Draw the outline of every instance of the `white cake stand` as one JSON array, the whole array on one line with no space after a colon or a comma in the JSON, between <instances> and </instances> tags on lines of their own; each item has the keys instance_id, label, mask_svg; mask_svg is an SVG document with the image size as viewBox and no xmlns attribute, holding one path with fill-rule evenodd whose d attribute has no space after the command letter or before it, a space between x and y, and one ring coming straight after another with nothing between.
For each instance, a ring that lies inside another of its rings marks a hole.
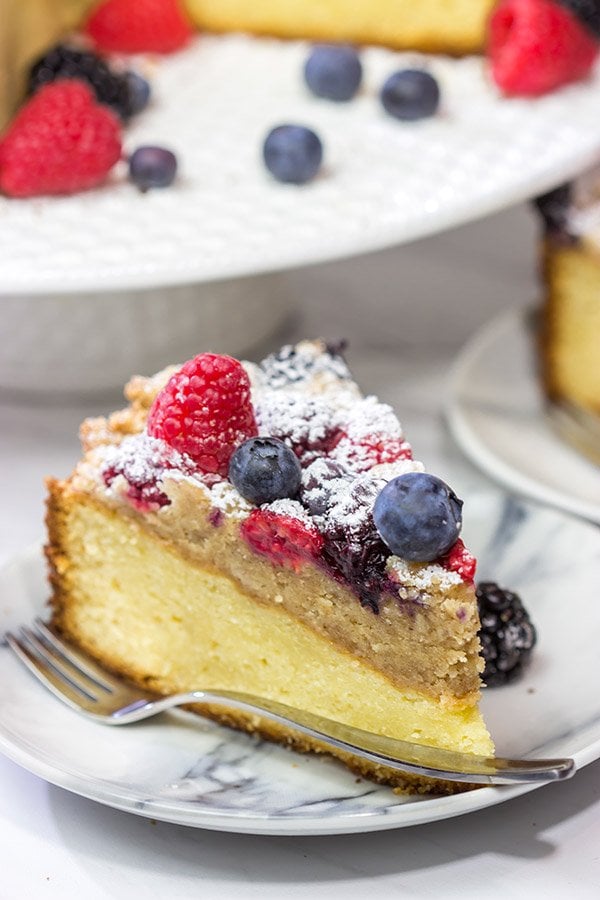
<instances>
[{"instance_id":1,"label":"white cake stand","mask_svg":"<svg viewBox=\"0 0 600 900\"><path fill-rule=\"evenodd\" d=\"M266 333L282 320L285 292L278 283L274 304L270 279L245 282L247 278L378 249L425 236L513 204L570 178L600 154L600 71L590 80L534 101L502 99L487 77L484 60L419 57L372 48L363 51L365 82L361 95L349 104L334 104L311 97L300 76L308 45L235 36L201 37L187 50L161 61L139 60L152 79L154 102L126 132L126 150L147 142L169 146L179 154L181 177L172 189L140 195L117 170L111 183L99 190L67 198L24 201L0 200L0 280L5 326L15 338L14 352L21 357L28 346L17 347L18 340L40 340L35 322L42 321L49 361L48 323L36 298L60 307L64 297L85 294L62 315L60 353L64 355L64 337L78 320L70 347L91 334L109 350L129 344L128 357L111 367L101 354L77 387L114 385L131 367L131 355L151 368L157 364L156 347L167 348L175 358L186 352L194 329L194 347L206 346L217 310L226 310L217 333L226 333L232 353ZM267 174L260 159L263 137L272 126L285 122L303 123L317 130L325 145L325 166L315 182L300 188L278 184ZM440 81L443 99L441 114L421 123L402 124L383 113L377 93L387 73L414 63L427 66ZM0 385L12 386L13 357L0 364ZM171 306L157 288L181 286ZM213 308L196 329L193 324L206 303ZM239 303L222 302L221 290L241 296ZM112 307L97 295L120 292Z\"/></svg>"}]
</instances>

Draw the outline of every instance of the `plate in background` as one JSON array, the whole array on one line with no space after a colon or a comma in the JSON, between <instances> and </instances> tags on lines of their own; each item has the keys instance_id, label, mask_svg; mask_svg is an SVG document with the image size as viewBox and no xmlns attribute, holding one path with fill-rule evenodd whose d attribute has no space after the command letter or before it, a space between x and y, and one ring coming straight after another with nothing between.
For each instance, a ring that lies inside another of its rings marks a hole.
<instances>
[{"instance_id":1,"label":"plate in background","mask_svg":"<svg viewBox=\"0 0 600 900\"><path fill-rule=\"evenodd\" d=\"M600 523L600 468L567 444L554 429L546 412L543 395L537 378L535 352L529 313L518 309L503 314L483 328L462 350L454 367L450 387L450 398L446 413L452 433L463 450L475 464L510 490Z\"/></svg>"}]
</instances>

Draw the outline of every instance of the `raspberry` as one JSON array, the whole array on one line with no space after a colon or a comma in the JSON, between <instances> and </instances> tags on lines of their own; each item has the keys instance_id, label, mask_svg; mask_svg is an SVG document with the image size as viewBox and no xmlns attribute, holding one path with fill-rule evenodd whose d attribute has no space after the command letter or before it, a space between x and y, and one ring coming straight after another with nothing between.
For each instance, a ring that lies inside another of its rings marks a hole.
<instances>
[{"instance_id":1,"label":"raspberry","mask_svg":"<svg viewBox=\"0 0 600 900\"><path fill-rule=\"evenodd\" d=\"M449 551L439 561L442 566L450 571L457 572L466 583L473 582L477 564L476 560L465 546L462 539L458 539Z\"/></svg>"},{"instance_id":2,"label":"raspberry","mask_svg":"<svg viewBox=\"0 0 600 900\"><path fill-rule=\"evenodd\" d=\"M169 381L156 397L149 413L147 427L149 435L161 439L181 453L187 454L203 472L226 476L230 458L237 446L247 439L256 435L257 431L250 395L250 381L241 363L231 357L204 353L187 362Z\"/></svg>"},{"instance_id":3,"label":"raspberry","mask_svg":"<svg viewBox=\"0 0 600 900\"><path fill-rule=\"evenodd\" d=\"M383 437L379 435L369 435L362 437L358 441L350 439L347 435L343 435L333 449L333 456L355 472L365 472L377 465L412 459L412 451L409 443L402 438L392 437Z\"/></svg>"},{"instance_id":4,"label":"raspberry","mask_svg":"<svg viewBox=\"0 0 600 900\"><path fill-rule=\"evenodd\" d=\"M568 7L551 0L501 0L490 17L488 51L492 78L507 96L538 96L566 84L587 77L598 54L599 45L589 29Z\"/></svg>"},{"instance_id":5,"label":"raspberry","mask_svg":"<svg viewBox=\"0 0 600 900\"><path fill-rule=\"evenodd\" d=\"M267 557L277 565L288 567L298 572L307 561L314 561L319 557L323 544L323 538L317 529L291 516L281 514L265 509L257 509L252 511L241 527L242 537L254 552Z\"/></svg>"},{"instance_id":6,"label":"raspberry","mask_svg":"<svg viewBox=\"0 0 600 900\"><path fill-rule=\"evenodd\" d=\"M178 0L106 0L91 13L84 28L100 50L107 52L136 53L150 52L163 53L173 52L186 44L192 33L192 28Z\"/></svg>"},{"instance_id":7,"label":"raspberry","mask_svg":"<svg viewBox=\"0 0 600 900\"><path fill-rule=\"evenodd\" d=\"M107 107L97 104L90 88L81 82L74 80L61 80L40 89L18 113L0 144L0 190L9 196L22 198L46 194L68 194L94 187L101 183L121 155L121 136L119 120Z\"/></svg>"}]
</instances>

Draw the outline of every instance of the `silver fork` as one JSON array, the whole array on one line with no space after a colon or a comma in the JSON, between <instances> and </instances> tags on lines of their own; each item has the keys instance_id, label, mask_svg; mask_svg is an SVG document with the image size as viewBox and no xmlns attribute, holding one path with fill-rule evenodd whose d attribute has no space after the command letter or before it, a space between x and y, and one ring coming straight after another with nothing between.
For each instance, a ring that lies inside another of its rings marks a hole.
<instances>
[{"instance_id":1,"label":"silver fork","mask_svg":"<svg viewBox=\"0 0 600 900\"><path fill-rule=\"evenodd\" d=\"M196 690L164 697L141 690L112 675L87 655L65 641L38 618L31 628L21 627L18 636L12 632L5 635L8 645L33 674L54 694L71 707L100 723L111 725L124 725L137 722L182 704L203 703L254 714L353 755L403 772L433 778L475 784L498 785L531 782L539 783L565 779L574 775L575 765L573 759L516 760L486 757L444 750L378 735L264 698L227 690Z\"/></svg>"}]
</instances>

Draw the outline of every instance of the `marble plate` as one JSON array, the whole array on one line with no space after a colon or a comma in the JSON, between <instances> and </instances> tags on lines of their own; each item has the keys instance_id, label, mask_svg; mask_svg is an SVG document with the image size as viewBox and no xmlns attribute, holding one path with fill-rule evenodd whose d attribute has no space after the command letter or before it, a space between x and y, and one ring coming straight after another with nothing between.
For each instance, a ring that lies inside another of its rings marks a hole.
<instances>
[{"instance_id":1,"label":"marble plate","mask_svg":"<svg viewBox=\"0 0 600 900\"><path fill-rule=\"evenodd\" d=\"M489 79L483 58L425 57L370 47L363 51L365 85L353 103L335 104L309 96L301 76L308 44L231 35L218 37L203 35L186 50L163 60L140 60L153 83L154 103L125 132L125 153L144 143L168 145L178 153L181 177L172 189L140 195L117 170L112 182L98 190L71 197L14 202L0 197L0 294L87 292L145 288L203 282L283 269L374 250L433 233L505 207L566 180L596 161L600 148L600 67L590 79L535 100L503 99ZM294 121L315 128L325 144L325 161L321 176L302 189L275 183L266 172L260 158L264 136L274 125ZM377 96L385 77L396 69L414 64L427 66L440 81L443 99L440 115L423 122L403 124L384 114Z\"/></svg>"},{"instance_id":2,"label":"marble plate","mask_svg":"<svg viewBox=\"0 0 600 900\"><path fill-rule=\"evenodd\" d=\"M50 782L107 805L156 819L210 829L261 834L332 834L397 828L455 816L502 802L531 790L533 786L487 788L451 797L399 797L389 789L356 778L337 762L296 754L181 712L122 729L101 726L78 715L48 693L2 645L0 651L0 750L21 765ZM499 753L510 755L562 755L574 757L579 768L600 756L600 695L597 689L597 636L600 625L600 605L595 601L600 560L600 530L583 522L497 494L477 494L466 504L466 539L479 555L481 578L494 578L520 591L540 632L539 646L525 678L518 684L485 692L482 706ZM47 592L39 549L19 556L0 573L0 632L25 622L42 610Z\"/></svg>"},{"instance_id":3,"label":"marble plate","mask_svg":"<svg viewBox=\"0 0 600 900\"><path fill-rule=\"evenodd\" d=\"M456 362L451 380L447 418L454 437L471 460L489 475L513 491L600 523L600 468L573 449L554 429L546 412L537 376L530 314L521 310L513 310L503 314L482 329L465 347Z\"/></svg>"}]
</instances>

